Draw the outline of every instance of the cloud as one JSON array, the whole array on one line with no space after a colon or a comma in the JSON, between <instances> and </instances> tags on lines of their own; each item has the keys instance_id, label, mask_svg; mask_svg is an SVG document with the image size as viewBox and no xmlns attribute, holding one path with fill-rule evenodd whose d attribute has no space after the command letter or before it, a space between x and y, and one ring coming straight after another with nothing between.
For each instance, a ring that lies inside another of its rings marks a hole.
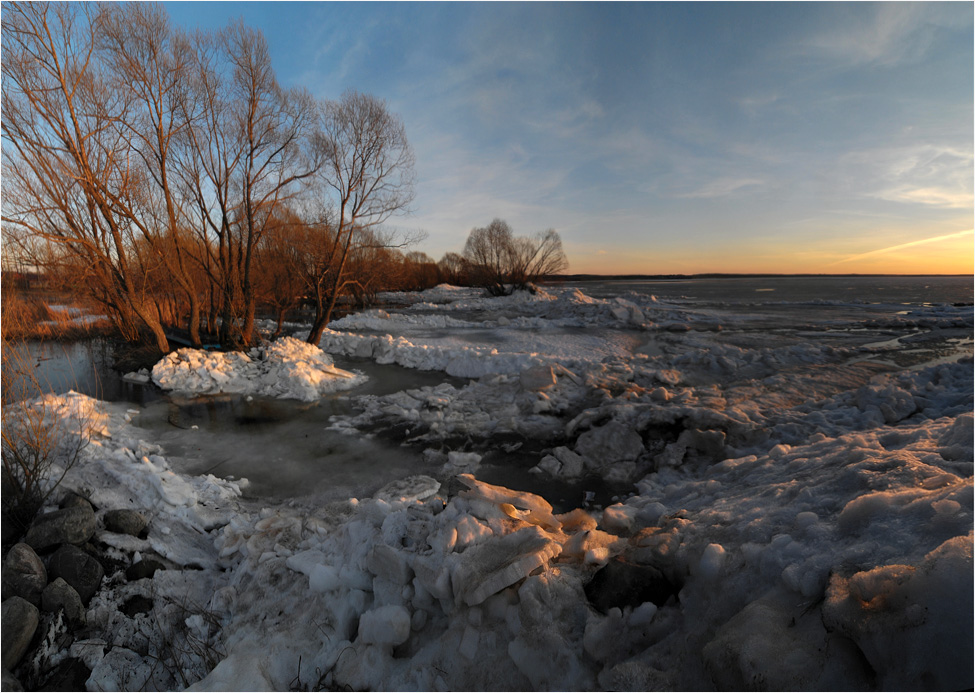
<instances>
[{"instance_id":1,"label":"cloud","mask_svg":"<svg viewBox=\"0 0 975 693\"><path fill-rule=\"evenodd\" d=\"M934 26L929 20L932 16L925 3L871 3L849 7L850 13L842 23L833 23L825 30L811 37L805 47L814 54L840 61L849 65L868 65L891 66L903 63L912 63L921 60L935 42L937 33Z\"/></svg>"},{"instance_id":2,"label":"cloud","mask_svg":"<svg viewBox=\"0 0 975 693\"><path fill-rule=\"evenodd\" d=\"M954 209L970 209L973 204L973 157L972 152L946 145L921 144L898 147L862 150L849 153L840 160L841 175L847 184L864 196L895 202Z\"/></svg>"},{"instance_id":3,"label":"cloud","mask_svg":"<svg viewBox=\"0 0 975 693\"><path fill-rule=\"evenodd\" d=\"M765 185L765 181L760 179L752 178L740 178L723 177L712 181L691 192L677 195L678 197L691 198L713 198L726 197L744 188L752 188Z\"/></svg>"},{"instance_id":4,"label":"cloud","mask_svg":"<svg viewBox=\"0 0 975 693\"><path fill-rule=\"evenodd\" d=\"M908 248L942 241L967 235L975 235L975 229L968 229L970 230L961 231L937 236L879 249L856 255L831 263L834 265L840 264L873 256L892 252Z\"/></svg>"}]
</instances>

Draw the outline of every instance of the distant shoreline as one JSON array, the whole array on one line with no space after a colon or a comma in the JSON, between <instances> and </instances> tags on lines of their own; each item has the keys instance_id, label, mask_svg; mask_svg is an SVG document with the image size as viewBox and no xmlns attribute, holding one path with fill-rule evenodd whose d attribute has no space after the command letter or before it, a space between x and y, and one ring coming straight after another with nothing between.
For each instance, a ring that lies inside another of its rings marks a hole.
<instances>
[{"instance_id":1,"label":"distant shoreline","mask_svg":"<svg viewBox=\"0 0 975 693\"><path fill-rule=\"evenodd\" d=\"M850 273L838 274L812 273L790 274L756 273L702 273L700 274L691 274L643 275L639 274L611 275L585 274L557 275L546 277L550 281L674 281L704 279L744 279L767 278L878 278L887 277L967 277L975 279L975 275L971 274L866 274Z\"/></svg>"}]
</instances>

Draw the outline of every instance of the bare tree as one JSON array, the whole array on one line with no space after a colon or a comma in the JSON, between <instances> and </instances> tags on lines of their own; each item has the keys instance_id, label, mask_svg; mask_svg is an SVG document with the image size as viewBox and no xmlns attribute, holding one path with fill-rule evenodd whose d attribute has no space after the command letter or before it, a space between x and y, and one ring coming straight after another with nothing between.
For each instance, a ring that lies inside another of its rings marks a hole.
<instances>
[{"instance_id":1,"label":"bare tree","mask_svg":"<svg viewBox=\"0 0 975 693\"><path fill-rule=\"evenodd\" d=\"M374 97L349 90L339 101L326 103L322 109L317 144L324 162L321 171L321 178L333 206L332 223L321 226L325 232L319 254L309 275L309 287L315 300L315 318L307 341L317 345L330 319L339 296L356 282L348 273L350 254L360 245L367 246L379 240L373 231L394 214L404 212L413 198L414 156L401 121L389 112L384 102ZM389 239L381 239L384 248L396 245ZM416 239L406 238L400 242L406 244Z\"/></svg>"},{"instance_id":2,"label":"bare tree","mask_svg":"<svg viewBox=\"0 0 975 693\"><path fill-rule=\"evenodd\" d=\"M509 292L505 284L510 280L511 270L516 264L513 233L509 225L501 219L495 219L486 227L472 229L465 244L463 255L470 264L472 273L471 280L477 285L483 286L493 295L503 295Z\"/></svg>"},{"instance_id":3,"label":"bare tree","mask_svg":"<svg viewBox=\"0 0 975 693\"><path fill-rule=\"evenodd\" d=\"M200 346L200 295L189 250L187 205L178 190L181 149L187 141L185 133L195 112L188 86L190 45L187 37L172 28L164 11L159 6L147 3L100 5L98 16L100 53L108 69L111 90L124 96L129 104L128 116L118 123L122 141L141 169L144 190L138 195L112 200L113 204L141 233L166 269L165 284L174 281L188 301L188 332L193 346Z\"/></svg>"},{"instance_id":4,"label":"bare tree","mask_svg":"<svg viewBox=\"0 0 975 693\"><path fill-rule=\"evenodd\" d=\"M194 57L193 83L200 112L188 132L192 153L183 178L195 201L195 213L201 221L199 231L207 256L200 261L221 293L221 342L226 345L249 344L252 336L256 303L254 268L256 248L272 224L274 212L298 193L301 187L319 168L321 150L309 145L316 112L314 103L306 91L281 89L274 76L266 42L260 33L237 23L215 36L198 36Z\"/></svg>"},{"instance_id":5,"label":"bare tree","mask_svg":"<svg viewBox=\"0 0 975 693\"><path fill-rule=\"evenodd\" d=\"M130 161L119 125L130 115L126 95L114 91L97 57L98 27L88 5L12 3L4 5L2 85L3 185L3 222L28 233L62 245L89 272L87 281L95 283L92 292L117 319L124 334L139 325L150 331L160 351L168 351L168 343L146 287L153 263L136 249L131 218L117 207L116 201L144 194L143 172Z\"/></svg>"},{"instance_id":6,"label":"bare tree","mask_svg":"<svg viewBox=\"0 0 975 693\"><path fill-rule=\"evenodd\" d=\"M469 265L469 261L458 253L450 252L446 252L438 263L438 267L440 271L441 280L451 284L462 284L468 282L470 273Z\"/></svg>"},{"instance_id":7,"label":"bare tree","mask_svg":"<svg viewBox=\"0 0 975 693\"><path fill-rule=\"evenodd\" d=\"M558 233L552 229L532 237L515 237L509 225L503 220L495 219L486 227L473 229L470 233L464 248L464 258L468 264L471 282L484 287L493 295L505 295L516 289L525 289L542 278L565 271L568 265Z\"/></svg>"},{"instance_id":8,"label":"bare tree","mask_svg":"<svg viewBox=\"0 0 975 693\"><path fill-rule=\"evenodd\" d=\"M513 252L515 263L511 272L510 281L517 288L524 289L546 277L564 272L568 266L567 259L563 250L560 236L553 228L530 237L521 237L514 239Z\"/></svg>"}]
</instances>

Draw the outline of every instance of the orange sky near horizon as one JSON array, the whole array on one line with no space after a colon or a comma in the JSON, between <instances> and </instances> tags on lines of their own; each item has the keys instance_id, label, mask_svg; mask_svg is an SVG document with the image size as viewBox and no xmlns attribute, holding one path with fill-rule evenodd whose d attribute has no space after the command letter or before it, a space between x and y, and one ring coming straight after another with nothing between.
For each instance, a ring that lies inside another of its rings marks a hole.
<instances>
[{"instance_id":1,"label":"orange sky near horizon","mask_svg":"<svg viewBox=\"0 0 975 693\"><path fill-rule=\"evenodd\" d=\"M916 240L904 240L899 236L886 239L873 237L848 238L827 248L811 243L801 247L769 239L747 243L736 242L716 243L690 250L682 243L673 247L635 248L594 247L592 243L580 248L575 244L566 244L570 274L645 274L649 275L725 273L732 274L768 273L775 274L975 274L975 231L969 230L950 233L933 234Z\"/></svg>"}]
</instances>

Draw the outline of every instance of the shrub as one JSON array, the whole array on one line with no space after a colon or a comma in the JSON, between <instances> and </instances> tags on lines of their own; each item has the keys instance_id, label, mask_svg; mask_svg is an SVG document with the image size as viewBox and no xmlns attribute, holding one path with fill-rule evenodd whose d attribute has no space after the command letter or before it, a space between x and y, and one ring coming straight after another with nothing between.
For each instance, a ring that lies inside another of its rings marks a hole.
<instances>
[{"instance_id":1,"label":"shrub","mask_svg":"<svg viewBox=\"0 0 975 693\"><path fill-rule=\"evenodd\" d=\"M67 417L58 410L46 405L45 400L35 398L43 389L23 352L5 342L2 354L2 428L0 432L0 457L2 461L2 478L0 482L0 506L5 527L12 528L17 535L25 531L40 508L78 459L87 442L85 418Z\"/></svg>"}]
</instances>

